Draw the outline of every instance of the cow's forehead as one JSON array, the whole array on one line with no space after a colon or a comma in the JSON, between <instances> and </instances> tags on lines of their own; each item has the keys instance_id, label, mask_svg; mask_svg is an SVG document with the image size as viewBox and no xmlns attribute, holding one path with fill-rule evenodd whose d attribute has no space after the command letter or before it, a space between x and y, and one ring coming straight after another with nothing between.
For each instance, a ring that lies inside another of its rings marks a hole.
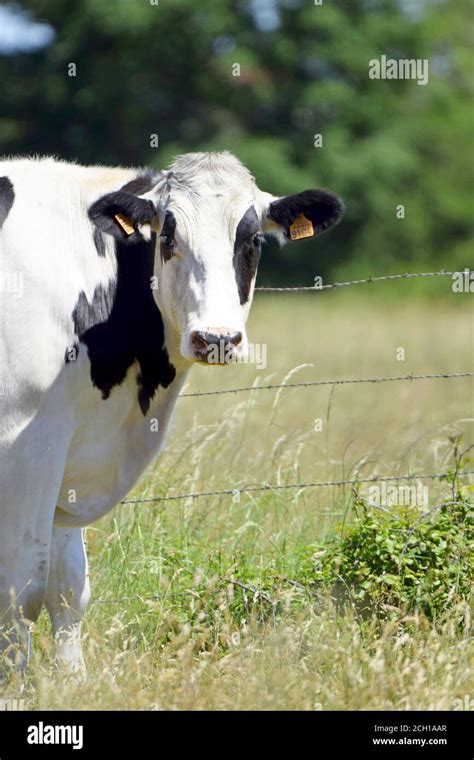
<instances>
[{"instance_id":1,"label":"cow's forehead","mask_svg":"<svg viewBox=\"0 0 474 760\"><path fill-rule=\"evenodd\" d=\"M193 236L197 234L196 225L201 227L204 219L208 228L221 226L222 230L234 231L243 215L254 203L258 192L254 178L243 164L234 156L226 151L222 153L195 153L185 154L177 158L168 169L162 172L155 188L156 198L166 210L172 210L183 234L195 228Z\"/></svg>"},{"instance_id":2,"label":"cow's forehead","mask_svg":"<svg viewBox=\"0 0 474 760\"><path fill-rule=\"evenodd\" d=\"M183 185L198 192L208 190L218 192L220 188L254 183L254 178L246 167L231 153L225 151L218 153L188 153L178 157L170 166L166 173L171 185Z\"/></svg>"},{"instance_id":3,"label":"cow's forehead","mask_svg":"<svg viewBox=\"0 0 474 760\"><path fill-rule=\"evenodd\" d=\"M212 192L200 194L188 194L180 192L171 192L168 197L166 208L173 212L176 220L176 227L178 235L185 238L189 242L211 236L228 239L233 241L240 221L255 201L253 193L246 189L227 188L221 192Z\"/></svg>"}]
</instances>

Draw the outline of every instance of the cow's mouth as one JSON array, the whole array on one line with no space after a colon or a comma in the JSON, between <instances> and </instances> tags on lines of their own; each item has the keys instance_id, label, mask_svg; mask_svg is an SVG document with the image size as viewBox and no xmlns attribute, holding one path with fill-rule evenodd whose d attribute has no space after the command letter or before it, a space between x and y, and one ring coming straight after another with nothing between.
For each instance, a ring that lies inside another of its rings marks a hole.
<instances>
[{"instance_id":1,"label":"cow's mouth","mask_svg":"<svg viewBox=\"0 0 474 760\"><path fill-rule=\"evenodd\" d=\"M211 366L226 366L229 364L233 364L239 361L240 355L234 347L230 347L228 350L220 351L212 347L205 351L196 351L194 354L194 360L196 363L205 364Z\"/></svg>"}]
</instances>

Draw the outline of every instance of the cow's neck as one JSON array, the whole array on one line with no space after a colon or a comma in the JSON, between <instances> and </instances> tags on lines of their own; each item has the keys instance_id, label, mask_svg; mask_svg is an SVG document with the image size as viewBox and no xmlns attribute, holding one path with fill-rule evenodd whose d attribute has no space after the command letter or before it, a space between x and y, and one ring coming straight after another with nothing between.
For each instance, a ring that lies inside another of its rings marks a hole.
<instances>
[{"instance_id":1,"label":"cow's neck","mask_svg":"<svg viewBox=\"0 0 474 760\"><path fill-rule=\"evenodd\" d=\"M114 387L122 385L131 366L137 362L136 393L141 413L146 416L158 389L170 386L176 378L177 370L170 359L165 340L165 328L162 316L151 291L151 281L154 269L155 239L154 234L152 241L135 244L132 249L120 243L116 243L117 276L107 287L98 284L89 302L84 292L80 292L73 314L75 330L81 343L86 344L90 363L90 375L92 383L101 391L104 401L109 397ZM185 368L179 367L179 375Z\"/></svg>"}]
</instances>

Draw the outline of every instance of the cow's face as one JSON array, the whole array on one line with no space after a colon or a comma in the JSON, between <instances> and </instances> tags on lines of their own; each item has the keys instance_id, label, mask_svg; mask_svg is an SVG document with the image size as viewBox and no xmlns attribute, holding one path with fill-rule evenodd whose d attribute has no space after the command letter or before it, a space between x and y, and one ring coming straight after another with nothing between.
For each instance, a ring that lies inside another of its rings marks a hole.
<instances>
[{"instance_id":1,"label":"cow's face","mask_svg":"<svg viewBox=\"0 0 474 760\"><path fill-rule=\"evenodd\" d=\"M343 204L336 196L321 190L308 190L298 194L279 198L259 190L247 169L230 153L196 153L180 156L167 171L161 173L151 189L139 195L123 190L104 197L90 211L91 218L104 230L111 233L132 247L134 242L156 236L154 294L164 319L171 348L187 361L223 364L245 357L248 347L245 325L252 301L255 278L265 234L272 233L284 242L293 237L295 220L303 223L303 237L323 232L338 222L343 214Z\"/></svg>"}]
</instances>

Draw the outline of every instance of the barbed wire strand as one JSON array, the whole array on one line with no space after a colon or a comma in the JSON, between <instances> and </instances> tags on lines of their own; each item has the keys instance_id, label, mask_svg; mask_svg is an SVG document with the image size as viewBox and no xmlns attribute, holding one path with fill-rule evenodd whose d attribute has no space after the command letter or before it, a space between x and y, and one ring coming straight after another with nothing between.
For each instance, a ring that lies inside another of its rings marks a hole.
<instances>
[{"instance_id":1,"label":"barbed wire strand","mask_svg":"<svg viewBox=\"0 0 474 760\"><path fill-rule=\"evenodd\" d=\"M244 493L251 493L267 491L276 491L292 489L301 489L325 487L335 487L347 485L355 486L354 485L379 482L385 482L408 481L419 479L436 479L446 477L451 473L432 473L430 474L421 474L390 476L374 476L370 478L340 480L336 481L297 483L279 485L273 484L265 484L257 486L247 486L247 487L181 494L170 496L159 496L147 498L135 499L127 499L120 502L122 504L132 504L173 501L192 498L193 499L202 497L231 495L235 496ZM474 475L474 470L472 471L464 471L459 475Z\"/></svg>"},{"instance_id":2,"label":"barbed wire strand","mask_svg":"<svg viewBox=\"0 0 474 760\"><path fill-rule=\"evenodd\" d=\"M444 379L474 377L474 372L453 372L455 373L443 372L445 373L424 374L416 375L412 374L400 376L362 378L333 379L292 383L257 385L211 391L202 391L183 393L179 394L179 398L217 395L253 391L270 390L284 388L302 388L318 386L373 383L425 380L430 379Z\"/></svg>"},{"instance_id":3,"label":"barbed wire strand","mask_svg":"<svg viewBox=\"0 0 474 760\"><path fill-rule=\"evenodd\" d=\"M408 273L380 276L341 282L336 282L324 285L316 286L274 287L261 286L254 289L258 292L305 292L326 290L355 285L376 283L389 280L410 279L422 277L451 276L463 273L461 272L454 272L442 270L436 272Z\"/></svg>"},{"instance_id":4,"label":"barbed wire strand","mask_svg":"<svg viewBox=\"0 0 474 760\"><path fill-rule=\"evenodd\" d=\"M441 473L418 474L412 475L396 475L392 477L366 478L361 478L357 480L342 480L323 483L293 483L286 486L265 486L249 489L237 489L239 493L250 490L264 490L290 488L313 488L319 486L345 485L352 484L407 480L444 478L452 473L447 472ZM166 591L146 597L138 595L108 599L104 598L92 599L90 604L115 604L138 601L145 602L159 601L167 597L199 596L197 591ZM139 502L160 500L167 501L175 499L229 493L236 494L236 489L225 491L211 491L207 493L200 493L188 494L180 496L158 497L158 499L143 499L124 501L121 504L134 504ZM255 594L259 596L263 592L259 589L248 588L235 579L229 579L229 582ZM284 577L283 580L302 589L308 590L308 587ZM469 470L458 475L474 475L474 470ZM453 505L459 502L448 502Z\"/></svg>"}]
</instances>

